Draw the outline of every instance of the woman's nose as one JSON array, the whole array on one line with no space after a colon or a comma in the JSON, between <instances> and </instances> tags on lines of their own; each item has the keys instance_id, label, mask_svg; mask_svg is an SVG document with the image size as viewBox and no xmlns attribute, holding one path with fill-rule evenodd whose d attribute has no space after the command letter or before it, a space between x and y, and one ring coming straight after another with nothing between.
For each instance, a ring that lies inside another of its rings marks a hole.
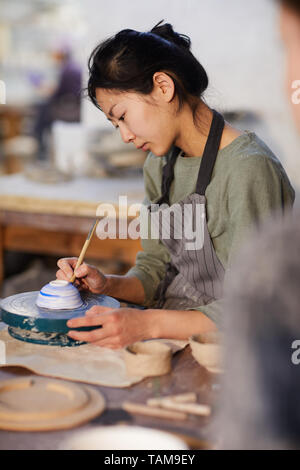
<instances>
[{"instance_id":1,"label":"woman's nose","mask_svg":"<svg viewBox=\"0 0 300 470\"><path fill-rule=\"evenodd\" d=\"M121 125L119 124L120 133L121 137L124 142L125 143L129 143L135 140L135 136L127 127L127 126L121 124Z\"/></svg>"}]
</instances>

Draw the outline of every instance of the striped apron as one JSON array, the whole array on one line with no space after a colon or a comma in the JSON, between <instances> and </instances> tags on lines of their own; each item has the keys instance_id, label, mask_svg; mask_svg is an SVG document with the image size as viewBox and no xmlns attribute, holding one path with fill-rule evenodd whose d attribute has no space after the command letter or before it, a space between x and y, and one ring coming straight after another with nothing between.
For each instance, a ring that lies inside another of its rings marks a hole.
<instances>
[{"instance_id":1,"label":"striped apron","mask_svg":"<svg viewBox=\"0 0 300 470\"><path fill-rule=\"evenodd\" d=\"M157 288L154 307L166 309L186 310L190 308L208 304L221 297L225 269L216 254L207 226L205 190L210 182L221 139L224 126L224 118L213 109L213 118L202 158L197 180L196 191L177 203L169 206L169 191L173 178L175 162L180 150L175 148L169 160L163 169L162 188L162 197L158 202L158 208L155 212L149 205L152 228L158 230L158 237L169 251L171 260L167 265L165 277Z\"/></svg>"}]
</instances>

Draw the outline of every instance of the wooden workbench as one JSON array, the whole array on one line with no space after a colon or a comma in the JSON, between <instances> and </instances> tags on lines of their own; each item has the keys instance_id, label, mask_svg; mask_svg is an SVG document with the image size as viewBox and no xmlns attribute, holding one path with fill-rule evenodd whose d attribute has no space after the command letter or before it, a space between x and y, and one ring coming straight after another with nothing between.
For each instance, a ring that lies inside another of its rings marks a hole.
<instances>
[{"instance_id":1,"label":"wooden workbench","mask_svg":"<svg viewBox=\"0 0 300 470\"><path fill-rule=\"evenodd\" d=\"M107 408L104 414L77 429L83 430L92 428L96 426L108 425L123 423L154 428L171 432L182 436L191 449L211 448L216 444L212 439L210 430L214 411L214 407L219 391L219 377L210 373L196 362L192 357L189 345L185 350L179 352L173 357L172 372L164 376L145 379L141 382L128 388L121 389L99 386L93 386L105 396ZM130 414L122 410L121 406L124 401L129 401L137 403L145 403L148 398L156 396L188 392L186 391L196 391L198 398L198 402L212 405L213 412L211 417L190 416L186 421L176 421ZM0 431L0 450L57 450L65 438L69 438L77 430L70 430L33 433L25 432L18 432ZM25 369L8 367L0 370L0 380L6 380L30 374Z\"/></svg>"},{"instance_id":2,"label":"wooden workbench","mask_svg":"<svg viewBox=\"0 0 300 470\"><path fill-rule=\"evenodd\" d=\"M121 218L127 214L127 209L118 205L118 195L127 195L128 205L141 202L143 198L143 182L141 178L123 179L113 179L77 178L67 182L56 184L44 184L31 181L21 174L0 176L0 284L5 277L3 261L4 250L12 250L24 252L61 256L78 256L94 219L99 203L109 203L113 205ZM116 259L130 266L134 265L136 254L141 248L139 240L125 239L111 239L101 240L94 236L88 251L88 257L99 260Z\"/></svg>"}]
</instances>

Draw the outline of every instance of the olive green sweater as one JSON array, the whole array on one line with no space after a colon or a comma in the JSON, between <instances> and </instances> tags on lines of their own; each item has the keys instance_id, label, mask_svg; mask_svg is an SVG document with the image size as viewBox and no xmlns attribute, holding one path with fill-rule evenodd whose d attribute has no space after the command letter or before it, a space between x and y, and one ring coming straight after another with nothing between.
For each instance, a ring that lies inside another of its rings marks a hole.
<instances>
[{"instance_id":1,"label":"olive green sweater","mask_svg":"<svg viewBox=\"0 0 300 470\"><path fill-rule=\"evenodd\" d=\"M252 132L246 131L218 153L211 180L206 191L208 229L217 255L226 270L225 280L234 257L240 245L251 232L251 228L260 223L276 210L285 210L293 205L295 196L294 191L284 170L279 161L267 146ZM158 285L165 275L166 263L170 261L170 255L166 247L158 239L141 239L143 250L137 254L136 264L127 274L131 276L135 276L142 282L145 292L145 307L155 306L153 299ZM178 156L174 170L174 178L169 194L170 205L176 203L195 191L198 173L202 157L186 157ZM147 157L144 166L144 177L146 197L143 204L148 205L157 201L161 195L162 168L166 164L168 156L158 157L150 152ZM203 306L201 305L195 310L199 310L213 320L217 325L221 327L223 298Z\"/></svg>"}]
</instances>

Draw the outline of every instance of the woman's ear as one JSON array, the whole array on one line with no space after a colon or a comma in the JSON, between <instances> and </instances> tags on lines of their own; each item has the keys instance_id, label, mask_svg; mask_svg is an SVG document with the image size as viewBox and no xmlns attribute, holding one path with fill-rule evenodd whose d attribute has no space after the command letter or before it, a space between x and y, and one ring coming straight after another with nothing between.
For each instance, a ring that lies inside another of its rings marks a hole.
<instances>
[{"instance_id":1,"label":"woman's ear","mask_svg":"<svg viewBox=\"0 0 300 470\"><path fill-rule=\"evenodd\" d=\"M173 100L175 93L175 85L173 80L169 75L164 72L155 72L153 76L153 91L156 97L165 101L166 102L170 102Z\"/></svg>"}]
</instances>

